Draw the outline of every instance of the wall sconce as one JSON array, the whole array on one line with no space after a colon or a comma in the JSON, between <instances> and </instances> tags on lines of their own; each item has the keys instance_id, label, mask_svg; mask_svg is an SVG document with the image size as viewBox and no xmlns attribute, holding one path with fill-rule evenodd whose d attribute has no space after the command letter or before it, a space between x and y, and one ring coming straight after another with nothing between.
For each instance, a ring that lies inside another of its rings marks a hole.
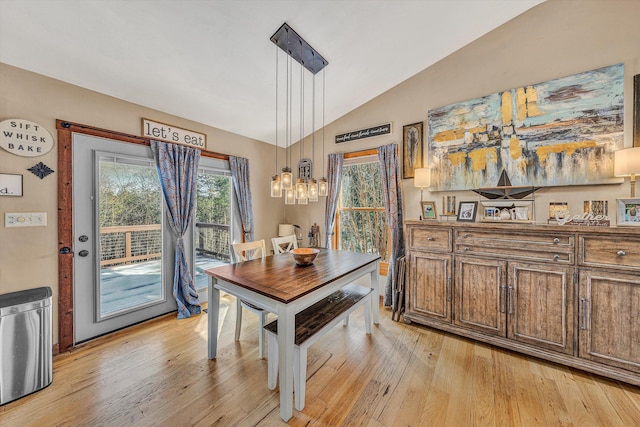
<instances>
[{"instance_id":1,"label":"wall sconce","mask_svg":"<svg viewBox=\"0 0 640 427\"><path fill-rule=\"evenodd\" d=\"M630 148L619 150L614 153L614 175L617 177L630 177L630 184L631 192L630 197L635 199L635 181L636 175L640 175L640 147L634 147Z\"/></svg>"},{"instance_id":2,"label":"wall sconce","mask_svg":"<svg viewBox=\"0 0 640 427\"><path fill-rule=\"evenodd\" d=\"M423 200L423 192L424 188L430 187L430 168L416 168L414 171L414 187L421 187L421 203Z\"/></svg>"}]
</instances>

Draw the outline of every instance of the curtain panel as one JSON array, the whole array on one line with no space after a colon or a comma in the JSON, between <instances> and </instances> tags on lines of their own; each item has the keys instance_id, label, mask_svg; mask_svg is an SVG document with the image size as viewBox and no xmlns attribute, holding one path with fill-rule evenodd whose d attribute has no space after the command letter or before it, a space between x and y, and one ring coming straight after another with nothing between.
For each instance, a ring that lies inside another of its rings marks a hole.
<instances>
[{"instance_id":1,"label":"curtain panel","mask_svg":"<svg viewBox=\"0 0 640 427\"><path fill-rule=\"evenodd\" d=\"M340 189L344 159L344 155L341 153L333 153L328 155L327 177L328 185L328 192L325 209L325 248L331 248L332 237L334 233L335 216L337 207L338 198L340 193Z\"/></svg>"},{"instance_id":2,"label":"curtain panel","mask_svg":"<svg viewBox=\"0 0 640 427\"><path fill-rule=\"evenodd\" d=\"M167 210L168 223L176 239L174 273L173 294L178 306L178 319L187 318L194 314L199 314L201 310L191 271L185 255L183 236L188 231L196 200L196 185L198 166L201 151L196 148L156 141L151 141L151 147L154 152L162 190Z\"/></svg>"},{"instance_id":3,"label":"curtain panel","mask_svg":"<svg viewBox=\"0 0 640 427\"><path fill-rule=\"evenodd\" d=\"M254 241L254 221L252 207L252 199L250 187L250 182L249 163L248 159L240 157L229 156L230 167L233 183L237 198L243 230L245 242Z\"/></svg>"},{"instance_id":4,"label":"curtain panel","mask_svg":"<svg viewBox=\"0 0 640 427\"><path fill-rule=\"evenodd\" d=\"M393 284L396 279L396 269L395 267L397 259L405 255L405 244L403 228L402 178L400 172L397 156L397 144L388 144L377 149L380 164L386 215L388 224L391 231L391 252L389 258L389 264L383 302L384 306L392 306L392 294Z\"/></svg>"}]
</instances>

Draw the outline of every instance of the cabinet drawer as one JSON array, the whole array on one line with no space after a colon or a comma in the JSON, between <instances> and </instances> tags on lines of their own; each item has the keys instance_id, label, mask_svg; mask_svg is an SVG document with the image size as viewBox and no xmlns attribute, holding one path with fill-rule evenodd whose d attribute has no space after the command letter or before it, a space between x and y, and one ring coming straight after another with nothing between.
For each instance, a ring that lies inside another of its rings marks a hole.
<instances>
[{"instance_id":1,"label":"cabinet drawer","mask_svg":"<svg viewBox=\"0 0 640 427\"><path fill-rule=\"evenodd\" d=\"M640 238L629 236L612 237L606 236L583 236L579 236L580 244L580 264L588 266L605 266L617 268L630 268L640 270Z\"/></svg>"},{"instance_id":2,"label":"cabinet drawer","mask_svg":"<svg viewBox=\"0 0 640 427\"><path fill-rule=\"evenodd\" d=\"M517 230L510 231L498 230L485 230L464 229L456 231L455 242L455 251L459 253L470 254L512 259L547 261L570 265L574 263L575 244L573 235L569 234L555 233L524 232Z\"/></svg>"},{"instance_id":3,"label":"cabinet drawer","mask_svg":"<svg viewBox=\"0 0 640 427\"><path fill-rule=\"evenodd\" d=\"M415 250L445 252L452 252L452 229L446 228L410 227L409 232L409 245L410 249Z\"/></svg>"}]
</instances>

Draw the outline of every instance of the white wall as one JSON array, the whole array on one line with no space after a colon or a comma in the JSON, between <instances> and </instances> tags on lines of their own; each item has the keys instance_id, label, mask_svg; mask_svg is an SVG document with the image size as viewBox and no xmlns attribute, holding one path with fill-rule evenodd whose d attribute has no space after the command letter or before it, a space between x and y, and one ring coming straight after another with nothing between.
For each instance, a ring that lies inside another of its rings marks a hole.
<instances>
[{"instance_id":1,"label":"white wall","mask_svg":"<svg viewBox=\"0 0 640 427\"><path fill-rule=\"evenodd\" d=\"M625 67L625 146L632 146L632 127L633 75L640 73L640 0L548 0L484 36L325 127L325 152L349 152L372 148L391 143L398 143L401 151L403 125L423 121L425 139L427 134L427 112L431 109L521 86L545 81L623 62ZM582 213L584 200L608 200L610 216L615 216L615 198L629 197L629 179L624 184L610 185L543 188L535 193L537 222L547 222L549 201L568 201L571 212ZM393 122L393 134L347 143L333 144L334 135L387 122ZM286 207L287 220L300 224L306 231L313 222L324 223L324 202L309 207ZM405 219L416 218L420 215L420 191L409 178L403 181ZM436 200L437 212L442 212L442 195L455 195L458 202L464 200L476 201L480 198L473 191L433 192L424 190L424 200ZM322 140L319 131L316 135L316 153L322 152L317 142ZM331 102L331 88L327 86L327 103ZM421 46L415 46L415 54L420 54ZM455 22L451 22L451 31L455 31ZM294 151L292 158L297 159L299 155Z\"/></svg>"}]
</instances>

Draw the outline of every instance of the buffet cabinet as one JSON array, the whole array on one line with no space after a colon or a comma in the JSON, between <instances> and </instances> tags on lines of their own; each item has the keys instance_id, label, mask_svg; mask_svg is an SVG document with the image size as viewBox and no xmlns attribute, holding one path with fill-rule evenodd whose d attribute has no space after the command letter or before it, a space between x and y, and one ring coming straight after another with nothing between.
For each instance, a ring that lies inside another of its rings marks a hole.
<instances>
[{"instance_id":1,"label":"buffet cabinet","mask_svg":"<svg viewBox=\"0 0 640 427\"><path fill-rule=\"evenodd\" d=\"M404 315L405 322L414 322L640 386L640 230L632 227L576 227L552 225L468 223L443 223L427 221L407 221L405 225L407 248L407 304Z\"/></svg>"}]
</instances>

